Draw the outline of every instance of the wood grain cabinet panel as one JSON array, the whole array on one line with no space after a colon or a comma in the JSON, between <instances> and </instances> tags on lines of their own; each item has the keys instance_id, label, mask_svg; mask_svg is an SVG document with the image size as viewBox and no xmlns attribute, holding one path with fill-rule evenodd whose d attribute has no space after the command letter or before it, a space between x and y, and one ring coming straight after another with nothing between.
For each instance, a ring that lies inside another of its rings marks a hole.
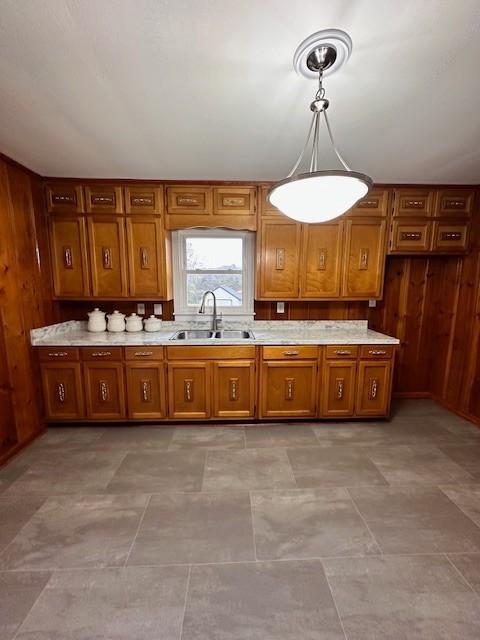
<instances>
[{"instance_id":1,"label":"wood grain cabinet panel","mask_svg":"<svg viewBox=\"0 0 480 640\"><path fill-rule=\"evenodd\" d=\"M160 419L166 416L165 380L164 363L148 361L150 362L131 362L126 366L127 388L128 414L131 419Z\"/></svg>"},{"instance_id":2,"label":"wood grain cabinet panel","mask_svg":"<svg viewBox=\"0 0 480 640\"><path fill-rule=\"evenodd\" d=\"M103 184L105 185L96 184L85 186L86 209L87 213L106 214L121 214L124 212L122 192L122 186Z\"/></svg>"},{"instance_id":3,"label":"wood grain cabinet panel","mask_svg":"<svg viewBox=\"0 0 480 640\"><path fill-rule=\"evenodd\" d=\"M77 420L85 417L82 379L81 374L81 365L77 362L43 362L41 365L41 372L45 410L45 415L47 419L58 420Z\"/></svg>"},{"instance_id":4,"label":"wood grain cabinet panel","mask_svg":"<svg viewBox=\"0 0 480 640\"><path fill-rule=\"evenodd\" d=\"M441 189L437 191L435 203L435 216L444 217L455 217L470 218L473 212L475 191L468 189Z\"/></svg>"},{"instance_id":5,"label":"wood grain cabinet panel","mask_svg":"<svg viewBox=\"0 0 480 640\"><path fill-rule=\"evenodd\" d=\"M126 418L125 401L125 386L123 370L123 364L120 362L84 362L84 380L87 409L87 417L90 419L120 420Z\"/></svg>"},{"instance_id":6,"label":"wood grain cabinet panel","mask_svg":"<svg viewBox=\"0 0 480 640\"><path fill-rule=\"evenodd\" d=\"M105 218L89 217L87 221L93 295L97 297L115 298L128 296L127 282L125 231L124 220L120 218Z\"/></svg>"},{"instance_id":7,"label":"wood grain cabinet panel","mask_svg":"<svg viewBox=\"0 0 480 640\"><path fill-rule=\"evenodd\" d=\"M137 297L141 296L146 297L166 297L166 267L165 244L163 240L163 231L160 218L148 217L132 217L126 219L127 244L128 250L129 291L130 296Z\"/></svg>"},{"instance_id":8,"label":"wood grain cabinet panel","mask_svg":"<svg viewBox=\"0 0 480 640\"><path fill-rule=\"evenodd\" d=\"M358 364L358 377L356 398L355 405L355 414L358 416L372 417L377 416L384 416L388 414L389 410L391 390L391 381L392 361L360 361Z\"/></svg>"},{"instance_id":9,"label":"wood grain cabinet panel","mask_svg":"<svg viewBox=\"0 0 480 640\"><path fill-rule=\"evenodd\" d=\"M315 225L302 225L302 266L300 276L300 297L305 298L336 298L340 296L343 235L344 226L343 222Z\"/></svg>"},{"instance_id":10,"label":"wood grain cabinet panel","mask_svg":"<svg viewBox=\"0 0 480 640\"><path fill-rule=\"evenodd\" d=\"M299 265L301 224L280 220L271 221L263 220L261 227L261 234L259 246L259 272L257 280L257 296L261 299L294 299L299 297Z\"/></svg>"},{"instance_id":11,"label":"wood grain cabinet panel","mask_svg":"<svg viewBox=\"0 0 480 640\"><path fill-rule=\"evenodd\" d=\"M432 250L435 252L462 253L467 251L468 247L469 232L470 226L468 222L459 222L435 221L433 224L433 239Z\"/></svg>"},{"instance_id":12,"label":"wood grain cabinet panel","mask_svg":"<svg viewBox=\"0 0 480 640\"><path fill-rule=\"evenodd\" d=\"M50 242L54 288L54 292L57 297L82 297L89 296L90 291L88 261L87 252L87 240L85 220L82 216L50 216L49 223Z\"/></svg>"},{"instance_id":13,"label":"wood grain cabinet panel","mask_svg":"<svg viewBox=\"0 0 480 640\"><path fill-rule=\"evenodd\" d=\"M322 375L320 396L321 408L321 415L328 417L348 417L354 415L355 394L356 390L356 361L331 360L325 362Z\"/></svg>"},{"instance_id":14,"label":"wood grain cabinet panel","mask_svg":"<svg viewBox=\"0 0 480 640\"><path fill-rule=\"evenodd\" d=\"M57 183L46 185L45 190L47 209L48 213L82 213L85 211L83 190L83 186L67 183Z\"/></svg>"},{"instance_id":15,"label":"wood grain cabinet panel","mask_svg":"<svg viewBox=\"0 0 480 640\"><path fill-rule=\"evenodd\" d=\"M434 209L435 191L427 189L414 189L407 188L394 190L393 217L429 217L433 215Z\"/></svg>"},{"instance_id":16,"label":"wood grain cabinet panel","mask_svg":"<svg viewBox=\"0 0 480 640\"><path fill-rule=\"evenodd\" d=\"M146 215L144 214L160 215L163 210L163 187L143 185L139 186L131 185L124 188L125 204L125 210L126 214L137 214Z\"/></svg>"},{"instance_id":17,"label":"wood grain cabinet panel","mask_svg":"<svg viewBox=\"0 0 480 640\"><path fill-rule=\"evenodd\" d=\"M426 220L404 219L394 219L392 222L390 244L389 253L413 254L428 252L431 246L431 221Z\"/></svg>"},{"instance_id":18,"label":"wood grain cabinet panel","mask_svg":"<svg viewBox=\"0 0 480 640\"><path fill-rule=\"evenodd\" d=\"M230 361L214 361L213 366L213 416L220 418L246 418L255 416L255 397L256 393L255 366L255 361Z\"/></svg>"},{"instance_id":19,"label":"wood grain cabinet panel","mask_svg":"<svg viewBox=\"0 0 480 640\"><path fill-rule=\"evenodd\" d=\"M295 418L312 417L316 416L317 396L317 361L297 361L293 362L279 361L264 361L262 365L260 397L260 417L268 418L291 417Z\"/></svg>"},{"instance_id":20,"label":"wood grain cabinet panel","mask_svg":"<svg viewBox=\"0 0 480 640\"><path fill-rule=\"evenodd\" d=\"M210 417L211 410L210 363L203 361L192 361L177 361L168 363L168 388L169 414L170 418L193 419L205 419Z\"/></svg>"},{"instance_id":21,"label":"wood grain cabinet panel","mask_svg":"<svg viewBox=\"0 0 480 640\"><path fill-rule=\"evenodd\" d=\"M256 189L253 187L214 187L213 192L213 213L216 215L226 215L237 216L254 215L256 206Z\"/></svg>"},{"instance_id":22,"label":"wood grain cabinet panel","mask_svg":"<svg viewBox=\"0 0 480 640\"><path fill-rule=\"evenodd\" d=\"M373 188L364 199L360 200L354 207L347 212L346 216L377 217L387 217L388 211L389 196L390 192L386 189Z\"/></svg>"},{"instance_id":23,"label":"wood grain cabinet panel","mask_svg":"<svg viewBox=\"0 0 480 640\"><path fill-rule=\"evenodd\" d=\"M385 259L386 220L377 221L373 220L365 220L353 218L346 221L346 230L343 275L342 296L346 298L380 298L382 294Z\"/></svg>"},{"instance_id":24,"label":"wood grain cabinet panel","mask_svg":"<svg viewBox=\"0 0 480 640\"><path fill-rule=\"evenodd\" d=\"M259 187L259 210L262 217L279 217L287 222L288 218L284 214L280 212L277 208L270 204L267 198L270 187L264 186Z\"/></svg>"}]
</instances>

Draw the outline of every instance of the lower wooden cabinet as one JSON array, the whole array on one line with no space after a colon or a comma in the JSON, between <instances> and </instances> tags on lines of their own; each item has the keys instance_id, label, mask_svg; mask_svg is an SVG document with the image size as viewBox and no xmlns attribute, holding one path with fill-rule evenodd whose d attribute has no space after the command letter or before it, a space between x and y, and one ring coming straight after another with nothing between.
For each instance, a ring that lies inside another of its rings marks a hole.
<instances>
[{"instance_id":1,"label":"lower wooden cabinet","mask_svg":"<svg viewBox=\"0 0 480 640\"><path fill-rule=\"evenodd\" d=\"M166 417L166 405L165 390L166 384L164 366L163 362L133 362L126 365L127 391L128 416L133 419L161 419Z\"/></svg>"},{"instance_id":2,"label":"lower wooden cabinet","mask_svg":"<svg viewBox=\"0 0 480 640\"><path fill-rule=\"evenodd\" d=\"M205 361L177 361L168 363L168 385L169 417L185 419L205 419L210 417L211 408L210 397L210 363Z\"/></svg>"},{"instance_id":3,"label":"lower wooden cabinet","mask_svg":"<svg viewBox=\"0 0 480 640\"><path fill-rule=\"evenodd\" d=\"M356 395L355 410L356 415L368 417L381 416L387 415L389 411L391 388L391 382L392 364L390 360L387 361L360 361L358 365L358 382Z\"/></svg>"},{"instance_id":4,"label":"lower wooden cabinet","mask_svg":"<svg viewBox=\"0 0 480 640\"><path fill-rule=\"evenodd\" d=\"M355 407L356 375L357 361L332 360L324 363L320 388L321 410L321 415L327 417L350 417L354 415Z\"/></svg>"},{"instance_id":5,"label":"lower wooden cabinet","mask_svg":"<svg viewBox=\"0 0 480 640\"><path fill-rule=\"evenodd\" d=\"M42 383L46 418L54 420L79 420L85 417L82 377L81 374L81 365L77 362L43 362L41 366Z\"/></svg>"},{"instance_id":6,"label":"lower wooden cabinet","mask_svg":"<svg viewBox=\"0 0 480 640\"><path fill-rule=\"evenodd\" d=\"M120 420L126 418L125 395L125 389L123 367L123 363L119 362L84 362L84 378L87 412L88 419Z\"/></svg>"},{"instance_id":7,"label":"lower wooden cabinet","mask_svg":"<svg viewBox=\"0 0 480 640\"><path fill-rule=\"evenodd\" d=\"M254 360L238 361L217 361L213 363L213 416L220 418L255 418L255 396L256 392L255 377L255 364Z\"/></svg>"},{"instance_id":8,"label":"lower wooden cabinet","mask_svg":"<svg viewBox=\"0 0 480 640\"><path fill-rule=\"evenodd\" d=\"M260 401L260 417L289 417L296 418L316 416L317 380L317 361L306 361L298 360L293 362L289 361L264 361L262 365Z\"/></svg>"}]
</instances>

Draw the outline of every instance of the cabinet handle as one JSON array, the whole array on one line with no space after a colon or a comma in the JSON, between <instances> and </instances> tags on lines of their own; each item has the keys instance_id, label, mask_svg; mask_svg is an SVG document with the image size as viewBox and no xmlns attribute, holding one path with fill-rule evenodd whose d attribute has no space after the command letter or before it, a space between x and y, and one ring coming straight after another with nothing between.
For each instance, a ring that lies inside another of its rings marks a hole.
<instances>
[{"instance_id":1,"label":"cabinet handle","mask_svg":"<svg viewBox=\"0 0 480 640\"><path fill-rule=\"evenodd\" d=\"M68 269L72 269L73 267L73 257L72 250L70 246L64 246L63 249L64 264L64 268Z\"/></svg>"},{"instance_id":2,"label":"cabinet handle","mask_svg":"<svg viewBox=\"0 0 480 640\"><path fill-rule=\"evenodd\" d=\"M72 204L77 205L76 196L72 194L53 194L52 197L52 203L55 204Z\"/></svg>"},{"instance_id":3,"label":"cabinet handle","mask_svg":"<svg viewBox=\"0 0 480 640\"><path fill-rule=\"evenodd\" d=\"M402 209L403 208L417 209L421 209L425 208L425 202L422 200L404 200Z\"/></svg>"},{"instance_id":4,"label":"cabinet handle","mask_svg":"<svg viewBox=\"0 0 480 640\"><path fill-rule=\"evenodd\" d=\"M144 247L140 247L140 256L141 268L144 269L149 269L148 248Z\"/></svg>"},{"instance_id":5,"label":"cabinet handle","mask_svg":"<svg viewBox=\"0 0 480 640\"><path fill-rule=\"evenodd\" d=\"M285 249L283 248L277 248L276 251L276 270L284 270L285 268Z\"/></svg>"},{"instance_id":6,"label":"cabinet handle","mask_svg":"<svg viewBox=\"0 0 480 640\"><path fill-rule=\"evenodd\" d=\"M60 382L59 384L58 382L57 389L59 402L63 404L65 401L65 387L64 383Z\"/></svg>"},{"instance_id":7,"label":"cabinet handle","mask_svg":"<svg viewBox=\"0 0 480 640\"><path fill-rule=\"evenodd\" d=\"M153 197L149 196L131 196L130 201L131 205L136 206L149 206L153 205L154 201L153 202Z\"/></svg>"},{"instance_id":8,"label":"cabinet handle","mask_svg":"<svg viewBox=\"0 0 480 640\"><path fill-rule=\"evenodd\" d=\"M290 401L293 400L294 396L295 381L294 378L286 378L285 383L285 396L286 400Z\"/></svg>"},{"instance_id":9,"label":"cabinet handle","mask_svg":"<svg viewBox=\"0 0 480 640\"><path fill-rule=\"evenodd\" d=\"M377 378L371 378L369 381L369 398L370 400L374 400L377 396L378 391L379 383Z\"/></svg>"},{"instance_id":10,"label":"cabinet handle","mask_svg":"<svg viewBox=\"0 0 480 640\"><path fill-rule=\"evenodd\" d=\"M422 233L420 232L401 232L400 235L400 240L403 241L417 241L422 239Z\"/></svg>"},{"instance_id":11,"label":"cabinet handle","mask_svg":"<svg viewBox=\"0 0 480 640\"><path fill-rule=\"evenodd\" d=\"M363 248L360 250L359 269L360 270L367 270L368 268L369 254L369 249L367 248Z\"/></svg>"},{"instance_id":12,"label":"cabinet handle","mask_svg":"<svg viewBox=\"0 0 480 640\"><path fill-rule=\"evenodd\" d=\"M382 356L387 355L387 352L384 350L369 350L368 353L373 356Z\"/></svg>"},{"instance_id":13,"label":"cabinet handle","mask_svg":"<svg viewBox=\"0 0 480 640\"><path fill-rule=\"evenodd\" d=\"M142 392L142 396L143 402L149 402L151 398L151 383L149 380L145 380L141 382Z\"/></svg>"},{"instance_id":14,"label":"cabinet handle","mask_svg":"<svg viewBox=\"0 0 480 640\"><path fill-rule=\"evenodd\" d=\"M223 197L222 200L222 205L227 207L231 206L232 207L237 207L244 206L245 204L245 198L241 197Z\"/></svg>"},{"instance_id":15,"label":"cabinet handle","mask_svg":"<svg viewBox=\"0 0 480 640\"><path fill-rule=\"evenodd\" d=\"M445 209L466 209L466 201L464 200L444 199L442 202L442 208Z\"/></svg>"},{"instance_id":16,"label":"cabinet handle","mask_svg":"<svg viewBox=\"0 0 480 640\"><path fill-rule=\"evenodd\" d=\"M238 395L239 379L237 378L231 378L230 381L230 401L234 401L238 399Z\"/></svg>"},{"instance_id":17,"label":"cabinet handle","mask_svg":"<svg viewBox=\"0 0 480 640\"><path fill-rule=\"evenodd\" d=\"M99 383L101 401L106 402L109 400L109 387L107 381L101 380Z\"/></svg>"},{"instance_id":18,"label":"cabinet handle","mask_svg":"<svg viewBox=\"0 0 480 640\"><path fill-rule=\"evenodd\" d=\"M322 247L319 251L318 270L322 271L326 270L327 258L327 249Z\"/></svg>"},{"instance_id":19,"label":"cabinet handle","mask_svg":"<svg viewBox=\"0 0 480 640\"><path fill-rule=\"evenodd\" d=\"M344 378L337 378L335 382L336 394L336 399L340 401L343 397L344 393Z\"/></svg>"},{"instance_id":20,"label":"cabinet handle","mask_svg":"<svg viewBox=\"0 0 480 640\"><path fill-rule=\"evenodd\" d=\"M285 351L284 350L283 355L287 357L291 357L298 356L300 352L298 351Z\"/></svg>"},{"instance_id":21,"label":"cabinet handle","mask_svg":"<svg viewBox=\"0 0 480 640\"><path fill-rule=\"evenodd\" d=\"M68 353L66 352L51 352L47 354L49 355L47 356L52 357L64 357L68 355Z\"/></svg>"},{"instance_id":22,"label":"cabinet handle","mask_svg":"<svg viewBox=\"0 0 480 640\"><path fill-rule=\"evenodd\" d=\"M379 200L373 199L369 200L362 200L355 206L358 208L370 208L368 209L378 208L379 204Z\"/></svg>"},{"instance_id":23,"label":"cabinet handle","mask_svg":"<svg viewBox=\"0 0 480 640\"><path fill-rule=\"evenodd\" d=\"M107 247L102 247L102 257L103 265L104 269L112 269L112 255L111 248Z\"/></svg>"},{"instance_id":24,"label":"cabinet handle","mask_svg":"<svg viewBox=\"0 0 480 640\"><path fill-rule=\"evenodd\" d=\"M191 379L185 379L184 382L184 400L187 402L192 402L193 398L193 380Z\"/></svg>"},{"instance_id":25,"label":"cabinet handle","mask_svg":"<svg viewBox=\"0 0 480 640\"><path fill-rule=\"evenodd\" d=\"M112 355L110 351L102 351L98 352L94 352L90 355L93 357L105 357L110 356Z\"/></svg>"},{"instance_id":26,"label":"cabinet handle","mask_svg":"<svg viewBox=\"0 0 480 640\"><path fill-rule=\"evenodd\" d=\"M115 197L112 195L92 195L91 198L91 204L106 205L114 205L115 203Z\"/></svg>"},{"instance_id":27,"label":"cabinet handle","mask_svg":"<svg viewBox=\"0 0 480 640\"><path fill-rule=\"evenodd\" d=\"M192 196L178 196L176 200L177 202L177 206L180 205L192 207L196 207L200 205L198 199Z\"/></svg>"},{"instance_id":28,"label":"cabinet handle","mask_svg":"<svg viewBox=\"0 0 480 640\"><path fill-rule=\"evenodd\" d=\"M351 351L350 350L346 350L338 349L339 350L335 350L334 354L335 352L336 355L343 356L351 355Z\"/></svg>"},{"instance_id":29,"label":"cabinet handle","mask_svg":"<svg viewBox=\"0 0 480 640\"><path fill-rule=\"evenodd\" d=\"M153 355L153 352L151 351L137 351L139 352L134 352L134 356L137 357L145 357Z\"/></svg>"},{"instance_id":30,"label":"cabinet handle","mask_svg":"<svg viewBox=\"0 0 480 640\"><path fill-rule=\"evenodd\" d=\"M441 232L440 235L440 239L443 241L452 241L461 240L462 238L462 233L458 232Z\"/></svg>"}]
</instances>

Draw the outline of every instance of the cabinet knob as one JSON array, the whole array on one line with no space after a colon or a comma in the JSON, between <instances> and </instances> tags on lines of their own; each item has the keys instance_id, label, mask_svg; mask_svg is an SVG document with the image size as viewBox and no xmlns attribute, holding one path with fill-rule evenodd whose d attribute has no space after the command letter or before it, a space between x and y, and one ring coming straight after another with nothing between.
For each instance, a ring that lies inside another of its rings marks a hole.
<instances>
[{"instance_id":1,"label":"cabinet knob","mask_svg":"<svg viewBox=\"0 0 480 640\"><path fill-rule=\"evenodd\" d=\"M69 354L66 352L49 352L48 355L50 357L65 357Z\"/></svg>"},{"instance_id":2,"label":"cabinet knob","mask_svg":"<svg viewBox=\"0 0 480 640\"><path fill-rule=\"evenodd\" d=\"M336 351L335 349L335 354L340 356L344 356L351 355L351 351L349 350L341 349L337 349Z\"/></svg>"},{"instance_id":3,"label":"cabinet knob","mask_svg":"<svg viewBox=\"0 0 480 640\"><path fill-rule=\"evenodd\" d=\"M146 247L141 247L140 250L140 260L141 268L144 269L149 269L149 257L148 248Z\"/></svg>"},{"instance_id":4,"label":"cabinet knob","mask_svg":"<svg viewBox=\"0 0 480 640\"><path fill-rule=\"evenodd\" d=\"M153 355L153 352L151 351L136 351L138 352L134 352L134 356L137 357L147 357Z\"/></svg>"}]
</instances>

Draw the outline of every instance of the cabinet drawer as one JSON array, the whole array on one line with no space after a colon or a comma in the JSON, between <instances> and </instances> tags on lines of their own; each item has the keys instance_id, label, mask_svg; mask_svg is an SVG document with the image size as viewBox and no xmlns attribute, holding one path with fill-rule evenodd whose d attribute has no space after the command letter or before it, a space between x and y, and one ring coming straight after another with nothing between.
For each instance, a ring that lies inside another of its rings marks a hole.
<instances>
[{"instance_id":1,"label":"cabinet drawer","mask_svg":"<svg viewBox=\"0 0 480 640\"><path fill-rule=\"evenodd\" d=\"M394 191L394 200L393 213L394 217L430 217L433 213L435 192L427 189L400 189Z\"/></svg>"},{"instance_id":2,"label":"cabinet drawer","mask_svg":"<svg viewBox=\"0 0 480 640\"><path fill-rule=\"evenodd\" d=\"M171 346L167 347L167 356L168 360L209 359L225 360L226 359L248 359L255 358L255 346L251 345L239 346L204 345L206 346Z\"/></svg>"},{"instance_id":3,"label":"cabinet drawer","mask_svg":"<svg viewBox=\"0 0 480 640\"><path fill-rule=\"evenodd\" d=\"M441 217L453 217L457 216L462 217L470 217L473 211L474 197L474 190L458 189L451 189L447 190L438 190L435 205L435 215Z\"/></svg>"},{"instance_id":4,"label":"cabinet drawer","mask_svg":"<svg viewBox=\"0 0 480 640\"><path fill-rule=\"evenodd\" d=\"M364 345L360 347L360 359L376 359L378 360L391 359L393 355L394 351L394 347L389 345L390 346L378 345Z\"/></svg>"},{"instance_id":5,"label":"cabinet drawer","mask_svg":"<svg viewBox=\"0 0 480 640\"><path fill-rule=\"evenodd\" d=\"M191 215L200 214L210 214L212 211L212 188L208 187L189 185L177 186L167 187L167 209L169 213L178 214L187 214Z\"/></svg>"},{"instance_id":6,"label":"cabinet drawer","mask_svg":"<svg viewBox=\"0 0 480 640\"><path fill-rule=\"evenodd\" d=\"M53 213L81 213L85 211L84 206L83 190L81 185L67 184L52 184L46 186L46 199L48 212Z\"/></svg>"},{"instance_id":7,"label":"cabinet drawer","mask_svg":"<svg viewBox=\"0 0 480 640\"><path fill-rule=\"evenodd\" d=\"M369 194L365 198L361 200L351 209L347 213L348 216L379 217L386 217L388 213L388 201L389 191L380 189L372 189Z\"/></svg>"},{"instance_id":8,"label":"cabinet drawer","mask_svg":"<svg viewBox=\"0 0 480 640\"><path fill-rule=\"evenodd\" d=\"M432 251L444 252L442 251L448 252L457 251L461 252L466 251L468 246L469 222L448 224L447 222L434 222L433 241Z\"/></svg>"},{"instance_id":9,"label":"cabinet drawer","mask_svg":"<svg viewBox=\"0 0 480 640\"><path fill-rule=\"evenodd\" d=\"M358 350L358 346L342 345L338 345L334 346L327 346L325 349L325 355L326 359L333 359L337 360L342 359L346 359L348 360L357 358Z\"/></svg>"},{"instance_id":10,"label":"cabinet drawer","mask_svg":"<svg viewBox=\"0 0 480 640\"><path fill-rule=\"evenodd\" d=\"M122 189L120 186L108 185L93 185L85 187L86 209L88 213L97 213L118 214L123 213L123 208Z\"/></svg>"},{"instance_id":11,"label":"cabinet drawer","mask_svg":"<svg viewBox=\"0 0 480 640\"><path fill-rule=\"evenodd\" d=\"M163 207L163 191L161 187L155 186L141 185L143 186L133 186L125 187L124 193L125 195L125 210L127 214L132 214L136 213L143 214L161 214Z\"/></svg>"},{"instance_id":12,"label":"cabinet drawer","mask_svg":"<svg viewBox=\"0 0 480 640\"><path fill-rule=\"evenodd\" d=\"M39 357L40 361L79 361L79 349L70 347L39 347L38 349Z\"/></svg>"},{"instance_id":13,"label":"cabinet drawer","mask_svg":"<svg viewBox=\"0 0 480 640\"><path fill-rule=\"evenodd\" d=\"M263 347L262 353L263 357L263 360L286 360L309 359L318 359L318 347L315 345L299 346L279 346Z\"/></svg>"},{"instance_id":14,"label":"cabinet drawer","mask_svg":"<svg viewBox=\"0 0 480 640\"><path fill-rule=\"evenodd\" d=\"M214 204L213 213L216 215L253 215L255 212L255 188L245 187L214 187Z\"/></svg>"},{"instance_id":15,"label":"cabinet drawer","mask_svg":"<svg viewBox=\"0 0 480 640\"><path fill-rule=\"evenodd\" d=\"M125 347L125 360L137 360L141 361L148 360L157 360L155 361L163 360L163 346L156 346L152 347Z\"/></svg>"},{"instance_id":16,"label":"cabinet drawer","mask_svg":"<svg viewBox=\"0 0 480 640\"><path fill-rule=\"evenodd\" d=\"M118 361L122 360L122 347L108 347L104 348L100 347L95 347L87 348L85 347L81 349L81 354L82 360L87 361L104 361L108 360L113 361Z\"/></svg>"},{"instance_id":17,"label":"cabinet drawer","mask_svg":"<svg viewBox=\"0 0 480 640\"><path fill-rule=\"evenodd\" d=\"M390 245L390 253L422 253L426 252L430 249L431 239L431 222L427 221L416 221L394 220L392 226Z\"/></svg>"}]
</instances>

